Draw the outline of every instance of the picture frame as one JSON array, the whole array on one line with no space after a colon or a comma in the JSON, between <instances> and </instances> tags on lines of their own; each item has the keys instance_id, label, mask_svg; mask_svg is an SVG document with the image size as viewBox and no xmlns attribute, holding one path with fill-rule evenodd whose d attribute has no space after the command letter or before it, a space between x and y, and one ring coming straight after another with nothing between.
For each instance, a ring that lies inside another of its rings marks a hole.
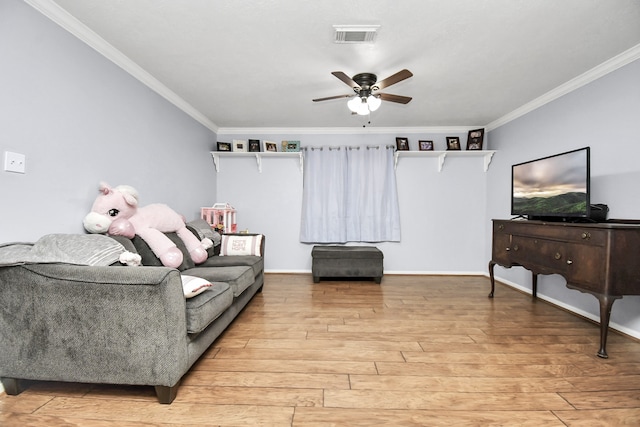
<instances>
[{"instance_id":1,"label":"picture frame","mask_svg":"<svg viewBox=\"0 0 640 427\"><path fill-rule=\"evenodd\" d=\"M233 140L233 152L246 152L248 151L247 146L247 142L244 140Z\"/></svg>"},{"instance_id":2,"label":"picture frame","mask_svg":"<svg viewBox=\"0 0 640 427\"><path fill-rule=\"evenodd\" d=\"M448 136L446 137L447 145L447 150L461 150L460 142L460 138L458 137L452 137Z\"/></svg>"},{"instance_id":3,"label":"picture frame","mask_svg":"<svg viewBox=\"0 0 640 427\"><path fill-rule=\"evenodd\" d=\"M263 151L266 152L277 152L277 145L275 142L269 141L263 141Z\"/></svg>"},{"instance_id":4,"label":"picture frame","mask_svg":"<svg viewBox=\"0 0 640 427\"><path fill-rule=\"evenodd\" d=\"M399 151L410 151L408 138L404 137L396 137L396 149Z\"/></svg>"},{"instance_id":5,"label":"picture frame","mask_svg":"<svg viewBox=\"0 0 640 427\"><path fill-rule=\"evenodd\" d=\"M434 145L432 140L419 140L418 142L418 146L420 151L433 151L434 149Z\"/></svg>"},{"instance_id":6,"label":"picture frame","mask_svg":"<svg viewBox=\"0 0 640 427\"><path fill-rule=\"evenodd\" d=\"M282 141L283 151L288 152L299 152L300 150L300 141Z\"/></svg>"},{"instance_id":7,"label":"picture frame","mask_svg":"<svg viewBox=\"0 0 640 427\"><path fill-rule=\"evenodd\" d=\"M217 142L217 151L226 152L230 152L232 151L232 147L231 143L225 142Z\"/></svg>"},{"instance_id":8,"label":"picture frame","mask_svg":"<svg viewBox=\"0 0 640 427\"><path fill-rule=\"evenodd\" d=\"M484 133L484 128L471 130L468 133L467 145L466 150L482 150L483 145Z\"/></svg>"},{"instance_id":9,"label":"picture frame","mask_svg":"<svg viewBox=\"0 0 640 427\"><path fill-rule=\"evenodd\" d=\"M253 139L249 139L248 142L248 148L249 152L260 152L261 150L260 144L260 140Z\"/></svg>"}]
</instances>

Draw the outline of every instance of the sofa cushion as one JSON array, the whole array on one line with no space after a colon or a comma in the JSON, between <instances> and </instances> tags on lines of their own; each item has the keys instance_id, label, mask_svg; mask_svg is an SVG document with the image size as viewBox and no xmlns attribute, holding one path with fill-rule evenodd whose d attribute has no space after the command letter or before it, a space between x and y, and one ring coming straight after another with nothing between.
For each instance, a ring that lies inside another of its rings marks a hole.
<instances>
[{"instance_id":1,"label":"sofa cushion","mask_svg":"<svg viewBox=\"0 0 640 427\"><path fill-rule=\"evenodd\" d=\"M254 273L254 277L256 277L264 270L264 258L259 256L215 256L207 259L203 264L199 264L198 267L217 267L240 266L247 266L252 268Z\"/></svg>"},{"instance_id":2,"label":"sofa cushion","mask_svg":"<svg viewBox=\"0 0 640 427\"><path fill-rule=\"evenodd\" d=\"M196 334L201 332L210 324L222 314L226 309L230 307L233 301L233 293L230 287L227 283L215 282L207 290L192 298L186 300L186 306L187 332L190 334Z\"/></svg>"},{"instance_id":3,"label":"sofa cushion","mask_svg":"<svg viewBox=\"0 0 640 427\"><path fill-rule=\"evenodd\" d=\"M211 281L212 282L227 282L232 289L234 297L237 297L255 281L255 276L251 267L243 266L213 267L204 267L198 266L198 267L184 271L183 274L185 274L200 277Z\"/></svg>"},{"instance_id":4,"label":"sofa cushion","mask_svg":"<svg viewBox=\"0 0 640 427\"><path fill-rule=\"evenodd\" d=\"M247 256L245 255L262 256L261 251L262 235L258 234L248 235L234 235L226 234L222 236L220 256Z\"/></svg>"},{"instance_id":5,"label":"sofa cushion","mask_svg":"<svg viewBox=\"0 0 640 427\"><path fill-rule=\"evenodd\" d=\"M185 298L191 298L205 291L210 287L214 285L207 280L202 278L186 275L181 275L183 291Z\"/></svg>"},{"instance_id":6,"label":"sofa cushion","mask_svg":"<svg viewBox=\"0 0 640 427\"><path fill-rule=\"evenodd\" d=\"M130 239L124 236L110 235L109 237L114 240L121 244L124 247L126 251L134 253L137 253L137 250Z\"/></svg>"},{"instance_id":7,"label":"sofa cushion","mask_svg":"<svg viewBox=\"0 0 640 427\"><path fill-rule=\"evenodd\" d=\"M163 265L160 260L153 252L147 243L139 236L135 235L132 241L137 250L138 254L142 256L142 265L147 266L161 266ZM178 248L183 254L183 262L177 269L181 271L188 269L193 268L195 265L188 252L184 243L175 232L167 232L169 233L164 233Z\"/></svg>"},{"instance_id":8,"label":"sofa cushion","mask_svg":"<svg viewBox=\"0 0 640 427\"><path fill-rule=\"evenodd\" d=\"M213 242L214 246L207 249L208 254L210 257L220 254L220 249L221 237L219 233L213 230L209 224L203 219L197 219L187 223L186 225L189 230L201 240L205 238L209 238Z\"/></svg>"}]
</instances>

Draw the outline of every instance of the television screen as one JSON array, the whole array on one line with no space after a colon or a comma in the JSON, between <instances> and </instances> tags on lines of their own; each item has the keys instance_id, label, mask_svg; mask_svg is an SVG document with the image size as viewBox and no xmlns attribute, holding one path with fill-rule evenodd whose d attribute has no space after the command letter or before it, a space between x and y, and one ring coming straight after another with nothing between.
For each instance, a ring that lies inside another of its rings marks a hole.
<instances>
[{"instance_id":1,"label":"television screen","mask_svg":"<svg viewBox=\"0 0 640 427\"><path fill-rule=\"evenodd\" d=\"M575 150L518 164L512 166L512 215L526 216L530 219L552 217L560 219L565 218L589 218L590 202L590 147Z\"/></svg>"}]
</instances>

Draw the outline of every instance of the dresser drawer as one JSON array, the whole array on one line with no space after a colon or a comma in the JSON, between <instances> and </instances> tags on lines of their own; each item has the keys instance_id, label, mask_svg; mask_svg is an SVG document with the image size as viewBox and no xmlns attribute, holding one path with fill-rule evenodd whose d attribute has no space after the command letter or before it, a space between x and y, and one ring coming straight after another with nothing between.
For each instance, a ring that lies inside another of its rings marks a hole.
<instances>
[{"instance_id":1,"label":"dresser drawer","mask_svg":"<svg viewBox=\"0 0 640 427\"><path fill-rule=\"evenodd\" d=\"M560 274L570 283L578 284L589 290L596 290L602 286L606 269L605 260L601 247L588 244L562 242L554 240L513 235L509 257L510 261L542 274Z\"/></svg>"},{"instance_id":2,"label":"dresser drawer","mask_svg":"<svg viewBox=\"0 0 640 427\"><path fill-rule=\"evenodd\" d=\"M533 236L566 242L584 243L597 246L604 246L606 243L608 232L605 230L584 225L569 224L565 224L550 226L540 223L512 221L508 223L502 223L497 226L502 226L501 231L514 235L525 236Z\"/></svg>"},{"instance_id":3,"label":"dresser drawer","mask_svg":"<svg viewBox=\"0 0 640 427\"><path fill-rule=\"evenodd\" d=\"M550 274L554 273L563 274L567 267L566 253L567 255L566 245L556 241L513 235L510 253L510 259L514 262L542 274Z\"/></svg>"}]
</instances>

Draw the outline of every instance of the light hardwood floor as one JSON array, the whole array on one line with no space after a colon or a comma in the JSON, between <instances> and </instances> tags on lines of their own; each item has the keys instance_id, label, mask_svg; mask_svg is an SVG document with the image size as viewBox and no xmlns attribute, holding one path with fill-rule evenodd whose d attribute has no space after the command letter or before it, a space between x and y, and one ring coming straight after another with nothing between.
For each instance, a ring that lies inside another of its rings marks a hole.
<instances>
[{"instance_id":1,"label":"light hardwood floor","mask_svg":"<svg viewBox=\"0 0 640 427\"><path fill-rule=\"evenodd\" d=\"M35 382L19 396L0 396L0 425L5 426L231 426L399 425L404 426L640 426L640 343L611 331L608 346L609 360L596 358L600 329L593 323L497 283L495 299L488 299L489 281L484 277L430 276L385 276L381 285L365 281L324 281L315 285L310 275L267 274L263 293L258 294L235 322L186 375L173 405L158 404L152 388Z\"/></svg>"}]
</instances>

